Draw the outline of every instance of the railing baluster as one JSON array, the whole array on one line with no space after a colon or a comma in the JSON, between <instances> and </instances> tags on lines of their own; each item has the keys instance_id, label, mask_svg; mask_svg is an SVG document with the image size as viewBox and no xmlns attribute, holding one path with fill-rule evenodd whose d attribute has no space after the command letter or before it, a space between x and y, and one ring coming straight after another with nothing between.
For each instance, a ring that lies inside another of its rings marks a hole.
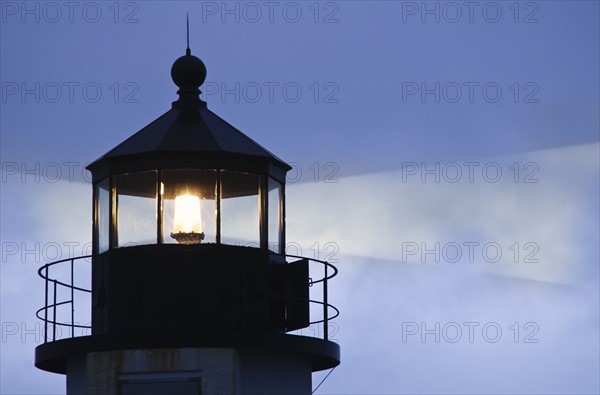
<instances>
[{"instance_id":1,"label":"railing baluster","mask_svg":"<svg viewBox=\"0 0 600 395\"><path fill-rule=\"evenodd\" d=\"M45 265L45 300L44 321L44 343L47 343L48 337L48 280L48 265Z\"/></svg>"},{"instance_id":2,"label":"railing baluster","mask_svg":"<svg viewBox=\"0 0 600 395\"><path fill-rule=\"evenodd\" d=\"M71 336L73 339L74 335L74 310L75 312L74 302L74 258L70 260L71 264Z\"/></svg>"},{"instance_id":3,"label":"railing baluster","mask_svg":"<svg viewBox=\"0 0 600 395\"><path fill-rule=\"evenodd\" d=\"M57 296L57 280L53 280L54 286L54 290L53 313L53 336L52 341L56 341L56 311L57 305L56 307L57 300L56 302Z\"/></svg>"},{"instance_id":4,"label":"railing baluster","mask_svg":"<svg viewBox=\"0 0 600 395\"><path fill-rule=\"evenodd\" d=\"M323 303L324 325L324 340L328 340L328 264L326 263L324 267L325 276L323 286L323 299L324 305Z\"/></svg>"}]
</instances>

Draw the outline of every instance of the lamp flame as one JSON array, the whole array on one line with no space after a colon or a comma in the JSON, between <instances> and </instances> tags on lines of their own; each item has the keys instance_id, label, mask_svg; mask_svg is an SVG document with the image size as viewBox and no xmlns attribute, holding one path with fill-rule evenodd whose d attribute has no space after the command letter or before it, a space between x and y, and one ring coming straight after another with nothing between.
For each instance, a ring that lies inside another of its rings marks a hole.
<instances>
[{"instance_id":1,"label":"lamp flame","mask_svg":"<svg viewBox=\"0 0 600 395\"><path fill-rule=\"evenodd\" d=\"M173 230L170 237L174 238L179 244L199 244L204 238L204 233L202 232L200 198L197 196L187 194L178 196L175 199L174 221Z\"/></svg>"}]
</instances>

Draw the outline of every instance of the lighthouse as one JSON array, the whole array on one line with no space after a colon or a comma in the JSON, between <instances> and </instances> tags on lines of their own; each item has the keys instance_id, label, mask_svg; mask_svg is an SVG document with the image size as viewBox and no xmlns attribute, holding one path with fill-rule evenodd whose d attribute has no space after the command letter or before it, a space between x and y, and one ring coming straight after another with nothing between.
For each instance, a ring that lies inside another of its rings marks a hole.
<instances>
[{"instance_id":1,"label":"lighthouse","mask_svg":"<svg viewBox=\"0 0 600 395\"><path fill-rule=\"evenodd\" d=\"M89 165L93 183L93 255L49 263L38 270L45 283L44 305L36 314L44 322L44 342L35 349L35 365L42 370L66 375L66 394L128 395L139 394L311 394L313 372L334 368L340 363L340 346L328 338L329 324L339 311L328 302L329 281L338 271L328 262L286 254L285 183L290 166L208 109L199 94L207 72L204 62L190 53L189 44L185 54L175 61L170 72L179 94L171 109ZM81 273L88 272L91 279L80 284ZM90 319L81 323L81 312ZM305 330L312 326L320 330Z\"/></svg>"}]
</instances>

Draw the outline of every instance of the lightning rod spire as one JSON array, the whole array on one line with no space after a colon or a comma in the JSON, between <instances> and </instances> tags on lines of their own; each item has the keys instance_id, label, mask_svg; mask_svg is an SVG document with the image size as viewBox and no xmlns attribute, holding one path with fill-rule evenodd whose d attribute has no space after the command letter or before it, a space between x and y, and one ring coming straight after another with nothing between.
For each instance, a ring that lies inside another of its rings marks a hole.
<instances>
[{"instance_id":1,"label":"lightning rod spire","mask_svg":"<svg viewBox=\"0 0 600 395\"><path fill-rule=\"evenodd\" d=\"M189 13L187 13L186 18L187 36L187 40L186 55L190 55L191 53L190 47L189 44Z\"/></svg>"}]
</instances>

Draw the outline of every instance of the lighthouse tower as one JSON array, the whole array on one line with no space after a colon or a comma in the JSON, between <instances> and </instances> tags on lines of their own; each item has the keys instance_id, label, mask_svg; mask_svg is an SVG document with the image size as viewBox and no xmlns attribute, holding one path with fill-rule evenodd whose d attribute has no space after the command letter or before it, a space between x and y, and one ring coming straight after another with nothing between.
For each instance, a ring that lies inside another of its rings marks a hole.
<instances>
[{"instance_id":1,"label":"lighthouse tower","mask_svg":"<svg viewBox=\"0 0 600 395\"><path fill-rule=\"evenodd\" d=\"M39 369L67 375L67 394L129 395L136 394L311 394L311 372L333 368L340 363L340 346L327 338L330 321L338 312L327 300L328 282L338 271L327 262L285 254L285 176L291 167L208 109L199 96L207 67L187 49L186 54L175 61L170 72L179 94L171 109L88 166L93 178L93 255L45 264L38 272L45 280L45 305L36 313L44 323L46 341L35 349L35 364ZM87 287L78 283L85 266L92 278ZM80 322L81 311L90 315L88 322ZM309 332L319 337L304 336Z\"/></svg>"}]
</instances>

